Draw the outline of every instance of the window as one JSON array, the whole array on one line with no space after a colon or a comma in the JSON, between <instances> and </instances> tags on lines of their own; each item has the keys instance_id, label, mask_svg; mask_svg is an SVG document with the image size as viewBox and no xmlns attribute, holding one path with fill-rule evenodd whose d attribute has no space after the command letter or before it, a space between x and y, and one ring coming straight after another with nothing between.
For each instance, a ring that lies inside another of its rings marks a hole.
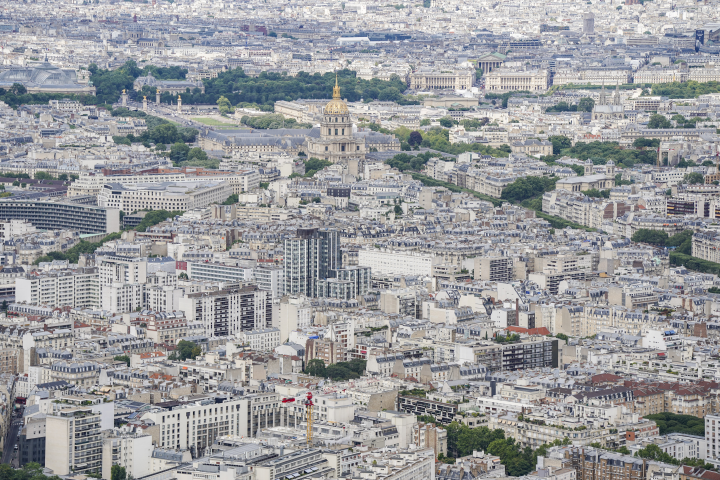
<instances>
[{"instance_id":1,"label":"window","mask_svg":"<svg viewBox=\"0 0 720 480\"><path fill-rule=\"evenodd\" d=\"M338 130L336 127L335 132L336 137L338 134Z\"/></svg>"},{"instance_id":2,"label":"window","mask_svg":"<svg viewBox=\"0 0 720 480\"><path fill-rule=\"evenodd\" d=\"M345 149L345 146L343 146L345 145L341 146L341 151L343 151L344 153Z\"/></svg>"}]
</instances>

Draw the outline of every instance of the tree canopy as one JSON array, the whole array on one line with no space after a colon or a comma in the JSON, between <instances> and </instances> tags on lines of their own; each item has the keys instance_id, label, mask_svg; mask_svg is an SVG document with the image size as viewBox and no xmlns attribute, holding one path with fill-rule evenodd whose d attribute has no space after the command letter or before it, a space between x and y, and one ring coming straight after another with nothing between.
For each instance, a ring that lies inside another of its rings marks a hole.
<instances>
[{"instance_id":1,"label":"tree canopy","mask_svg":"<svg viewBox=\"0 0 720 480\"><path fill-rule=\"evenodd\" d=\"M683 415L666 412L655 414L645 415L644 418L655 421L659 428L660 435L672 433L682 433L701 436L705 435L705 423L704 419L689 415Z\"/></svg>"},{"instance_id":2,"label":"tree canopy","mask_svg":"<svg viewBox=\"0 0 720 480\"><path fill-rule=\"evenodd\" d=\"M254 117L248 116L242 116L240 122L252 128L261 129L278 129L282 128L295 129L301 129L312 128L312 124L302 123L297 122L294 118L286 119L283 115L277 114L268 114Z\"/></svg>"},{"instance_id":3,"label":"tree canopy","mask_svg":"<svg viewBox=\"0 0 720 480\"><path fill-rule=\"evenodd\" d=\"M192 342L184 340L180 340L177 345L175 352L173 352L169 358L173 359L177 359L182 361L188 359L194 360L194 359L202 354L202 350L201 347Z\"/></svg>"},{"instance_id":4,"label":"tree canopy","mask_svg":"<svg viewBox=\"0 0 720 480\"><path fill-rule=\"evenodd\" d=\"M505 187L502 191L501 198L508 201L518 203L526 199L542 195L544 192L554 190L558 177L546 177L528 176L516 180Z\"/></svg>"},{"instance_id":5,"label":"tree canopy","mask_svg":"<svg viewBox=\"0 0 720 480\"><path fill-rule=\"evenodd\" d=\"M311 359L308 363L305 369L306 374L325 378L329 378L335 381L342 380L347 380L359 378L365 370L366 364L365 360L354 359L349 362L340 362L326 366L322 359Z\"/></svg>"}]
</instances>

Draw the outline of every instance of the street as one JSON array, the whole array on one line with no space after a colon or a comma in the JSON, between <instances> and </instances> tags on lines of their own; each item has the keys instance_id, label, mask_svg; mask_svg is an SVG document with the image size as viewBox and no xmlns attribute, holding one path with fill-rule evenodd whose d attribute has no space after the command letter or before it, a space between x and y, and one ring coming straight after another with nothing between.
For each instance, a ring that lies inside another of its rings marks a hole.
<instances>
[{"instance_id":1,"label":"street","mask_svg":"<svg viewBox=\"0 0 720 480\"><path fill-rule=\"evenodd\" d=\"M2 463L9 464L14 468L18 468L18 459L17 457L18 451L14 450L14 446L18 441L18 433L22 425L22 418L15 415L13 415L12 424L7 436L2 458Z\"/></svg>"}]
</instances>

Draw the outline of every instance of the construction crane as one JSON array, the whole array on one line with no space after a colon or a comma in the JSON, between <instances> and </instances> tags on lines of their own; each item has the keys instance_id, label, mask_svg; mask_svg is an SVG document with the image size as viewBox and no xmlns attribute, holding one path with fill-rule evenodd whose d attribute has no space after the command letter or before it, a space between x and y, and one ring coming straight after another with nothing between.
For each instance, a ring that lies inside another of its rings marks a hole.
<instances>
[{"instance_id":1,"label":"construction crane","mask_svg":"<svg viewBox=\"0 0 720 480\"><path fill-rule=\"evenodd\" d=\"M307 432L306 436L307 438L307 446L309 449L312 445L312 441L313 427L312 429L313 418L312 413L314 404L312 399L313 397L311 392L307 392L306 398L304 403L306 410Z\"/></svg>"}]
</instances>

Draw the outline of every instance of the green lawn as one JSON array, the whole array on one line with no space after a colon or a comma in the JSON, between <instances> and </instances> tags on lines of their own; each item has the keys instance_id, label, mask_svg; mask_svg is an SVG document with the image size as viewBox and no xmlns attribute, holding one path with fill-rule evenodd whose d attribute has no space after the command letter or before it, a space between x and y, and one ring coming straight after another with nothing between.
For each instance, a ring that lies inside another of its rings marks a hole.
<instances>
[{"instance_id":1,"label":"green lawn","mask_svg":"<svg viewBox=\"0 0 720 480\"><path fill-rule=\"evenodd\" d=\"M222 122L211 118L201 117L193 118L193 120L203 124L211 126L228 127L237 127L237 123L231 122Z\"/></svg>"}]
</instances>

